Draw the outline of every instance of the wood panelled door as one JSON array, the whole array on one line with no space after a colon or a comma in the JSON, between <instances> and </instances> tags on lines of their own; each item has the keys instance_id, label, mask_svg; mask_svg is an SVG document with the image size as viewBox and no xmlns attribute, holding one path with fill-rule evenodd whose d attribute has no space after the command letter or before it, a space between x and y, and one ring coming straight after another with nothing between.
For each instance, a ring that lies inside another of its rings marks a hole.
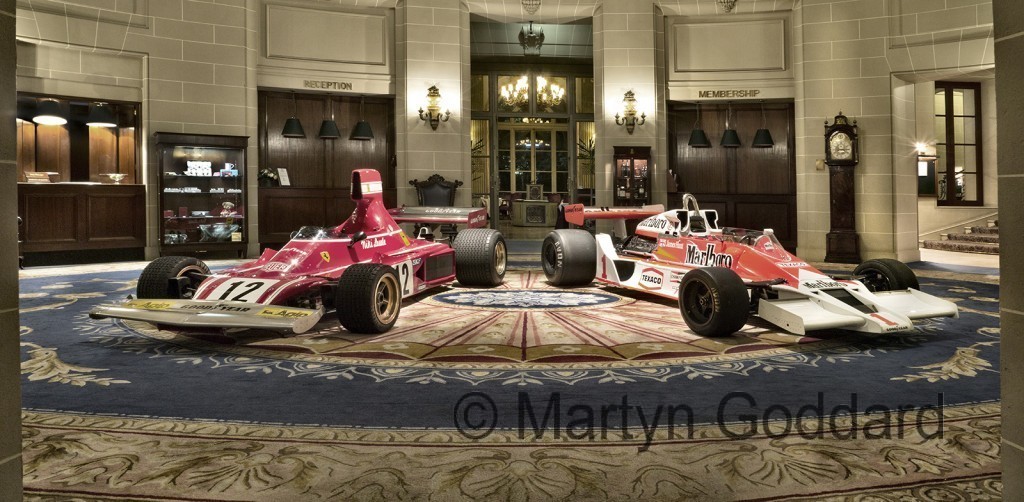
<instances>
[{"instance_id":1,"label":"wood panelled door","mask_svg":"<svg viewBox=\"0 0 1024 502\"><path fill-rule=\"evenodd\" d=\"M679 183L679 193L688 192L695 195L702 209L718 210L720 225L755 229L772 228L787 250L794 251L797 245L794 128L794 109L791 103L764 104L764 118L759 104L732 104L729 125L737 130L742 146L735 148L721 147L719 143L726 124L727 105L700 105L700 122L712 144L711 148L694 148L687 144L698 117L695 104L670 102L668 106L670 165ZM765 125L771 133L776 146L769 148L755 148L750 146L757 130Z\"/></svg>"}]
</instances>

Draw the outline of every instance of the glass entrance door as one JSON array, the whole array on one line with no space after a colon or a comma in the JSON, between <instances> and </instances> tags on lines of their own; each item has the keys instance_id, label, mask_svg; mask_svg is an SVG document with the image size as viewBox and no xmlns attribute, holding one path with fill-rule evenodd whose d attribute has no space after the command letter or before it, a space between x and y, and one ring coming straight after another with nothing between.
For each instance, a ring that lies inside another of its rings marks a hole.
<instances>
[{"instance_id":1,"label":"glass entrance door","mask_svg":"<svg viewBox=\"0 0 1024 502\"><path fill-rule=\"evenodd\" d=\"M567 124L539 124L518 126L504 125L498 127L497 175L500 192L525 192L530 184L542 185L544 194L555 193L567 196L570 159L568 129Z\"/></svg>"}]
</instances>

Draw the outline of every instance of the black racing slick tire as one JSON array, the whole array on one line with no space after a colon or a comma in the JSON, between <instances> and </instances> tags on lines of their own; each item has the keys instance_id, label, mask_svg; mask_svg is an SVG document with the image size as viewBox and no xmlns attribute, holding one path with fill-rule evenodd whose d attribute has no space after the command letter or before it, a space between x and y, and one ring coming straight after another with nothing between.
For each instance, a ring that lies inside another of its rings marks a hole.
<instances>
[{"instance_id":1,"label":"black racing slick tire","mask_svg":"<svg viewBox=\"0 0 1024 502\"><path fill-rule=\"evenodd\" d=\"M507 248L505 240L499 231L492 229L468 229L459 231L454 241L456 278L461 285L468 286L493 287L502 284L507 267Z\"/></svg>"},{"instance_id":2,"label":"black racing slick tire","mask_svg":"<svg viewBox=\"0 0 1024 502\"><path fill-rule=\"evenodd\" d=\"M140 275L137 285L137 297L143 299L190 299L198 288L200 283L208 277L211 273L207 265L200 260L192 257L172 256L159 257L147 265ZM188 280L179 282L180 287L172 281L177 278L184 278Z\"/></svg>"},{"instance_id":3,"label":"black racing slick tire","mask_svg":"<svg viewBox=\"0 0 1024 502\"><path fill-rule=\"evenodd\" d=\"M402 291L398 275L393 268L384 264L352 264L342 275L335 290L336 315L341 325L347 330L354 333L371 334L383 333L391 329L397 320L401 309Z\"/></svg>"},{"instance_id":4,"label":"black racing slick tire","mask_svg":"<svg viewBox=\"0 0 1024 502\"><path fill-rule=\"evenodd\" d=\"M740 277L730 269L719 267L696 268L688 272L682 278L679 289L679 309L684 320L691 330L700 336L709 337L717 337L728 336L745 326L750 309L750 301L747 289Z\"/></svg>"},{"instance_id":5,"label":"black racing slick tire","mask_svg":"<svg viewBox=\"0 0 1024 502\"><path fill-rule=\"evenodd\" d=\"M855 268L854 275L863 276L862 281L871 292L883 291L891 291L920 288L916 275L906 264L894 259L872 259L862 263Z\"/></svg>"},{"instance_id":6,"label":"black racing slick tire","mask_svg":"<svg viewBox=\"0 0 1024 502\"><path fill-rule=\"evenodd\" d=\"M596 274L597 250L595 239L588 231L576 229L560 229L550 232L542 244L541 256L542 266L549 283L555 286L563 286L567 287L588 285L593 281Z\"/></svg>"}]
</instances>

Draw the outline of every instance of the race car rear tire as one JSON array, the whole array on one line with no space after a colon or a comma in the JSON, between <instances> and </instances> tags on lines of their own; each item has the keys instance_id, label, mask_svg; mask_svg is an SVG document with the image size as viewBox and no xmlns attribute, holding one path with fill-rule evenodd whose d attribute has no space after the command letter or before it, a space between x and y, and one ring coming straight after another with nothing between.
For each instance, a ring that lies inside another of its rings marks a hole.
<instances>
[{"instance_id":1,"label":"race car rear tire","mask_svg":"<svg viewBox=\"0 0 1024 502\"><path fill-rule=\"evenodd\" d=\"M143 299L190 299L201 282L211 273L207 265L200 260L192 257L174 256L165 256L152 261L144 269L140 275L137 285L137 297ZM179 291L179 288L172 286L172 280L179 277L188 277L189 281L183 291Z\"/></svg>"},{"instance_id":2,"label":"race car rear tire","mask_svg":"<svg viewBox=\"0 0 1024 502\"><path fill-rule=\"evenodd\" d=\"M383 333L391 329L397 320L400 312L402 299L400 282L396 270L383 264L352 264L342 275L335 290L336 315L341 325L347 330L354 333L373 334Z\"/></svg>"},{"instance_id":3,"label":"race car rear tire","mask_svg":"<svg viewBox=\"0 0 1024 502\"><path fill-rule=\"evenodd\" d=\"M738 275L730 269L721 267L697 268L688 272L682 278L679 289L679 309L684 320L691 330L700 336L709 337L717 337L728 336L742 328L746 323L750 308L750 302L746 286Z\"/></svg>"},{"instance_id":4,"label":"race car rear tire","mask_svg":"<svg viewBox=\"0 0 1024 502\"><path fill-rule=\"evenodd\" d=\"M458 232L453 244L455 252L456 278L461 285L468 286L494 287L502 283L507 267L507 248L505 240L499 231L492 229L469 229Z\"/></svg>"},{"instance_id":5,"label":"race car rear tire","mask_svg":"<svg viewBox=\"0 0 1024 502\"><path fill-rule=\"evenodd\" d=\"M595 239L588 231L576 229L558 229L548 234L542 245L541 256L542 266L549 283L555 286L581 286L590 284L594 279L596 272L597 251Z\"/></svg>"},{"instance_id":6,"label":"race car rear tire","mask_svg":"<svg viewBox=\"0 0 1024 502\"><path fill-rule=\"evenodd\" d=\"M872 259L862 263L855 268L854 275L861 275L865 276L862 281L870 291L887 291L904 290L909 288L916 289L920 288L916 275L906 264L894 259Z\"/></svg>"}]
</instances>

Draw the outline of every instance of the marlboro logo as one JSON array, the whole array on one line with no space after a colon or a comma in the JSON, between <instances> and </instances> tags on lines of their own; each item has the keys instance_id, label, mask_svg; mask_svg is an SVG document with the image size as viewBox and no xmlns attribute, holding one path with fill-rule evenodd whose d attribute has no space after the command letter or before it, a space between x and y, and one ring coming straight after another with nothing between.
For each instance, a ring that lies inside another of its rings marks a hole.
<instances>
[{"instance_id":1,"label":"marlboro logo","mask_svg":"<svg viewBox=\"0 0 1024 502\"><path fill-rule=\"evenodd\" d=\"M686 248L685 264L701 267L708 267L710 266L731 268L733 261L733 257L725 253L716 253L716 244L709 244L705 250L700 250L696 245L689 243Z\"/></svg>"}]
</instances>

